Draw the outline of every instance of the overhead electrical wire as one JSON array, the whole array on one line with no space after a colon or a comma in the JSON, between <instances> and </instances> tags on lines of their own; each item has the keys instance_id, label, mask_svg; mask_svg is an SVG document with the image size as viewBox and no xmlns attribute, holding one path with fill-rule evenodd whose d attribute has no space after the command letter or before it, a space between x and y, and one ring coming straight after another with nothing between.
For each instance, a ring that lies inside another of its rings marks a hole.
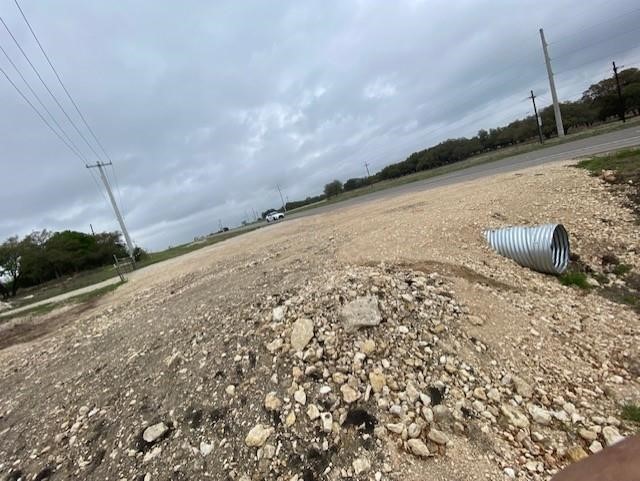
<instances>
[{"instance_id":1,"label":"overhead electrical wire","mask_svg":"<svg viewBox=\"0 0 640 481\"><path fill-rule=\"evenodd\" d=\"M14 0L14 2L20 13L23 19L41 51L56 77L58 81L78 115L96 143L106 159L110 162L113 175L120 204L123 205L122 199L118 181L115 173L115 169L113 165L113 161L105 148L84 116L77 103L72 96L43 46L29 21L26 16L18 1ZM125 210L123 206L122 211Z\"/></svg>"},{"instance_id":2,"label":"overhead electrical wire","mask_svg":"<svg viewBox=\"0 0 640 481\"><path fill-rule=\"evenodd\" d=\"M82 133L73 119L69 115L66 110L44 80L40 73L22 47L4 20L0 15L0 21L3 25L26 60L36 75L51 97L65 116L74 129L85 143L99 160L100 156Z\"/></svg>"},{"instance_id":3,"label":"overhead electrical wire","mask_svg":"<svg viewBox=\"0 0 640 481\"><path fill-rule=\"evenodd\" d=\"M0 73L2 73L7 80L14 88L22 98L32 109L42 121L65 145L85 166L86 164L85 160L82 155L73 148L64 138L59 132L55 130L52 126L37 108L11 78L4 69L0 65ZM108 205L108 201L104 193L97 182L97 180L91 171L90 173L92 178L98 189L101 193L105 201Z\"/></svg>"},{"instance_id":4,"label":"overhead electrical wire","mask_svg":"<svg viewBox=\"0 0 640 481\"><path fill-rule=\"evenodd\" d=\"M631 14L640 11L640 8L636 8L626 12L585 27L583 27L576 31L556 38L547 44L552 45L564 41L564 39L572 37L578 35L584 31L589 30L598 26L615 21L622 18L627 18Z\"/></svg>"},{"instance_id":5,"label":"overhead electrical wire","mask_svg":"<svg viewBox=\"0 0 640 481\"><path fill-rule=\"evenodd\" d=\"M620 36L640 30L640 26L635 27L635 28L616 33L612 35L605 39L583 45L575 49L568 52L562 53L560 55L554 56L550 59L555 60L560 59L579 51L604 43L606 43Z\"/></svg>"},{"instance_id":6,"label":"overhead electrical wire","mask_svg":"<svg viewBox=\"0 0 640 481\"><path fill-rule=\"evenodd\" d=\"M60 132L71 145L75 153L83 159L85 163L87 163L87 159L81 152L73 140L69 136L50 111L25 77L17 66L13 61L4 48L0 44L0 50L4 55L10 64L23 81L26 86L47 114L49 118L58 128Z\"/></svg>"}]
</instances>

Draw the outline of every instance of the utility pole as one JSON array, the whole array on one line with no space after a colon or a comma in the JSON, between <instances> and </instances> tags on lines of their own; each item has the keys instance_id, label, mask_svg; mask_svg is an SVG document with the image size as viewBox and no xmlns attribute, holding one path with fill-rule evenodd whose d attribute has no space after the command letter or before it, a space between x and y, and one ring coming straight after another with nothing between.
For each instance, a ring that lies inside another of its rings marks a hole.
<instances>
[{"instance_id":1,"label":"utility pole","mask_svg":"<svg viewBox=\"0 0 640 481\"><path fill-rule=\"evenodd\" d=\"M95 233L92 225L90 222L90 229L93 237L94 236L95 238Z\"/></svg>"},{"instance_id":2,"label":"utility pole","mask_svg":"<svg viewBox=\"0 0 640 481\"><path fill-rule=\"evenodd\" d=\"M283 209L286 214L286 207L282 193L280 188L278 184L276 186L279 192L281 199Z\"/></svg>"},{"instance_id":3,"label":"utility pole","mask_svg":"<svg viewBox=\"0 0 640 481\"><path fill-rule=\"evenodd\" d=\"M113 208L122 231L127 245L127 249L130 257L133 258L134 248L128 232L125 225L124 220L120 212L116 202L107 178L102 167L112 165L112 163L102 163L98 161L95 165L86 165L86 168L98 168L102 182L103 181Z\"/></svg>"},{"instance_id":4,"label":"utility pole","mask_svg":"<svg viewBox=\"0 0 640 481\"><path fill-rule=\"evenodd\" d=\"M222 231L223 227L221 219L220 218L218 223L219 227L219 231Z\"/></svg>"},{"instance_id":5,"label":"utility pole","mask_svg":"<svg viewBox=\"0 0 640 481\"><path fill-rule=\"evenodd\" d=\"M539 136L540 143L543 144L543 139L540 121L539 118L535 101L535 96L532 89L531 91L531 95L530 97L533 103L533 105L535 116L536 123Z\"/></svg>"},{"instance_id":6,"label":"utility pole","mask_svg":"<svg viewBox=\"0 0 640 481\"><path fill-rule=\"evenodd\" d=\"M614 60L613 65L613 69L615 77L617 89L617 92L619 100L620 118L624 124L626 122L625 111L625 105L624 98L622 95L621 87L618 74L618 68Z\"/></svg>"},{"instance_id":7,"label":"utility pole","mask_svg":"<svg viewBox=\"0 0 640 481\"><path fill-rule=\"evenodd\" d=\"M545 39L544 33L542 28L539 29L542 43L545 60L549 81L553 103L558 137L564 137L565 134L561 116L560 106L559 106L551 64L550 58L548 52L548 45Z\"/></svg>"},{"instance_id":8,"label":"utility pole","mask_svg":"<svg viewBox=\"0 0 640 481\"><path fill-rule=\"evenodd\" d=\"M366 162L364 163L367 173L367 180L370 176L369 167L369 164Z\"/></svg>"}]
</instances>

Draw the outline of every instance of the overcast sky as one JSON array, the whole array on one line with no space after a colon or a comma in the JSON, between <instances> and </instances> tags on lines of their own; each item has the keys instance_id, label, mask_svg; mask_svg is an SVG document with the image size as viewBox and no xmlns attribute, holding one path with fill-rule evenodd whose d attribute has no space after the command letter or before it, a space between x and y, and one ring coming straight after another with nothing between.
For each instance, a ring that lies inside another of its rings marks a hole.
<instances>
[{"instance_id":1,"label":"overcast sky","mask_svg":"<svg viewBox=\"0 0 640 481\"><path fill-rule=\"evenodd\" d=\"M545 27L561 100L576 99L592 82L610 74L611 61L640 67L640 11L635 0L593 1L562 0L546 1L292 0L171 1L21 0L22 8L74 98L114 162L119 193L129 229L136 244L156 250L218 229L218 219L229 226L238 224L252 208L259 212L280 204L276 183L291 200L319 194L327 181L365 175L365 160L373 171L446 138L466 136L532 113L527 92L534 88L543 107L550 99L538 30ZM113 212L82 163L48 129L0 73L0 239L42 228L88 230L91 222L96 230L118 230ZM0 0L0 14L72 117L74 113L12 0ZM91 163L98 160L67 123L0 23L0 42ZM1 51L0 66L30 95Z\"/></svg>"}]
</instances>

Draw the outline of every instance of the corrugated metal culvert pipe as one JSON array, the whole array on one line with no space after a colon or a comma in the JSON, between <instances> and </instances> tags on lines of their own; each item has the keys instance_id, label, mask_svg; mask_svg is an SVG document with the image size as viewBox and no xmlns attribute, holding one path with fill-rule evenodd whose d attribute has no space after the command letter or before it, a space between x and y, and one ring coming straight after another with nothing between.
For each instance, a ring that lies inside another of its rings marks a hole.
<instances>
[{"instance_id":1,"label":"corrugated metal culvert pipe","mask_svg":"<svg viewBox=\"0 0 640 481\"><path fill-rule=\"evenodd\" d=\"M531 227L518 226L485 231L484 235L491 247L502 255L512 259L521 265L541 272L553 274L560 274L564 272L569 262L570 252L568 233L562 224L547 224L539 226Z\"/></svg>"}]
</instances>

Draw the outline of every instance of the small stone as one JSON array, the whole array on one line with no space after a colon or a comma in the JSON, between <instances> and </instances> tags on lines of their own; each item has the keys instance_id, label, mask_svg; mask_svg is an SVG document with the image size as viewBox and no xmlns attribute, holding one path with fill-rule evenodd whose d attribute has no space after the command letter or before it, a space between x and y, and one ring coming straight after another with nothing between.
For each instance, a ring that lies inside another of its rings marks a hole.
<instances>
[{"instance_id":1,"label":"small stone","mask_svg":"<svg viewBox=\"0 0 640 481\"><path fill-rule=\"evenodd\" d=\"M590 276L587 276L586 280L586 284L591 287L600 287L600 283L594 278Z\"/></svg>"},{"instance_id":2,"label":"small stone","mask_svg":"<svg viewBox=\"0 0 640 481\"><path fill-rule=\"evenodd\" d=\"M534 422L538 423L538 424L546 426L550 424L552 419L550 413L546 410L538 406L534 405L529 405L528 410Z\"/></svg>"},{"instance_id":3,"label":"small stone","mask_svg":"<svg viewBox=\"0 0 640 481\"><path fill-rule=\"evenodd\" d=\"M329 412L325 412L321 414L322 428L323 432L328 433L332 432L333 424L333 418L331 413Z\"/></svg>"},{"instance_id":4,"label":"small stone","mask_svg":"<svg viewBox=\"0 0 640 481\"><path fill-rule=\"evenodd\" d=\"M225 389L226 394L230 396L233 396L235 393L235 385L228 385Z\"/></svg>"},{"instance_id":5,"label":"small stone","mask_svg":"<svg viewBox=\"0 0 640 481\"><path fill-rule=\"evenodd\" d=\"M347 380L347 376L344 374L340 372L335 372L337 373L332 374L332 378L333 382L340 385L345 384Z\"/></svg>"},{"instance_id":6,"label":"small stone","mask_svg":"<svg viewBox=\"0 0 640 481\"><path fill-rule=\"evenodd\" d=\"M303 388L301 386L294 394L294 399L298 404L305 405L306 403L306 394Z\"/></svg>"},{"instance_id":7,"label":"small stone","mask_svg":"<svg viewBox=\"0 0 640 481\"><path fill-rule=\"evenodd\" d=\"M150 461L162 453L162 449L160 446L156 446L151 450L146 453L143 458L143 463L146 463Z\"/></svg>"},{"instance_id":8,"label":"small stone","mask_svg":"<svg viewBox=\"0 0 640 481\"><path fill-rule=\"evenodd\" d=\"M146 428L143 433L143 437L144 441L148 443L152 443L157 441L170 430L164 422L159 423L155 424Z\"/></svg>"},{"instance_id":9,"label":"small stone","mask_svg":"<svg viewBox=\"0 0 640 481\"><path fill-rule=\"evenodd\" d=\"M374 477L375 481L381 481L382 479L382 473L379 471L375 473Z\"/></svg>"},{"instance_id":10,"label":"small stone","mask_svg":"<svg viewBox=\"0 0 640 481\"><path fill-rule=\"evenodd\" d=\"M362 345L362 352L368 355L370 355L375 352L376 348L376 342L370 339L367 339Z\"/></svg>"},{"instance_id":11,"label":"small stone","mask_svg":"<svg viewBox=\"0 0 640 481\"><path fill-rule=\"evenodd\" d=\"M603 448L602 444L598 441L596 440L594 441L593 441L589 447L589 450L594 454L602 450Z\"/></svg>"},{"instance_id":12,"label":"small stone","mask_svg":"<svg viewBox=\"0 0 640 481\"><path fill-rule=\"evenodd\" d=\"M82 406L79 410L79 415L82 417L86 415L89 411L89 408L86 406Z\"/></svg>"},{"instance_id":13,"label":"small stone","mask_svg":"<svg viewBox=\"0 0 640 481\"><path fill-rule=\"evenodd\" d=\"M292 409L287 415L285 419L285 425L288 427L290 427L294 425L296 421L296 416L294 411Z\"/></svg>"},{"instance_id":14,"label":"small stone","mask_svg":"<svg viewBox=\"0 0 640 481\"><path fill-rule=\"evenodd\" d=\"M428 435L428 439L437 444L442 445L446 445L449 441L448 437L442 432L438 430L432 428L429 432Z\"/></svg>"},{"instance_id":15,"label":"small stone","mask_svg":"<svg viewBox=\"0 0 640 481\"><path fill-rule=\"evenodd\" d=\"M271 353L275 353L277 351L282 347L284 343L282 339L278 338L266 345L267 350Z\"/></svg>"},{"instance_id":16,"label":"small stone","mask_svg":"<svg viewBox=\"0 0 640 481\"><path fill-rule=\"evenodd\" d=\"M566 453L568 458L573 462L577 462L589 456L587 454L581 446L576 445L569 448Z\"/></svg>"},{"instance_id":17,"label":"small stone","mask_svg":"<svg viewBox=\"0 0 640 481\"><path fill-rule=\"evenodd\" d=\"M400 423L390 423L386 425L387 430L396 434L400 434L403 432L404 428L404 424Z\"/></svg>"},{"instance_id":18,"label":"small stone","mask_svg":"<svg viewBox=\"0 0 640 481\"><path fill-rule=\"evenodd\" d=\"M390 414L400 417L403 413L403 410L401 406L396 404L393 404L389 409Z\"/></svg>"},{"instance_id":19,"label":"small stone","mask_svg":"<svg viewBox=\"0 0 640 481\"><path fill-rule=\"evenodd\" d=\"M346 331L353 331L363 327L378 326L381 321L381 315L379 310L377 298L373 296L360 297L343 306L340 312L340 316L344 325Z\"/></svg>"},{"instance_id":20,"label":"small stone","mask_svg":"<svg viewBox=\"0 0 640 481\"><path fill-rule=\"evenodd\" d=\"M275 412L279 412L282 406L282 402L277 396L277 392L269 392L266 396L264 402L264 406L267 411Z\"/></svg>"},{"instance_id":21,"label":"small stone","mask_svg":"<svg viewBox=\"0 0 640 481\"><path fill-rule=\"evenodd\" d=\"M314 325L312 319L300 318L293 325L291 335L291 346L296 351L302 351L312 339L314 335Z\"/></svg>"},{"instance_id":22,"label":"small stone","mask_svg":"<svg viewBox=\"0 0 640 481\"><path fill-rule=\"evenodd\" d=\"M371 465L369 460L368 459L363 457L364 458L359 458L355 460L354 460L352 464L355 475L359 475L367 472L371 469Z\"/></svg>"},{"instance_id":23,"label":"small stone","mask_svg":"<svg viewBox=\"0 0 640 481\"><path fill-rule=\"evenodd\" d=\"M582 428L578 430L578 432L581 437L585 440L589 442L595 441L597 438L597 433L594 432L588 429Z\"/></svg>"},{"instance_id":24,"label":"small stone","mask_svg":"<svg viewBox=\"0 0 640 481\"><path fill-rule=\"evenodd\" d=\"M375 393L380 393L386 385L386 378L384 374L380 373L374 371L369 374L369 381L374 392Z\"/></svg>"},{"instance_id":25,"label":"small stone","mask_svg":"<svg viewBox=\"0 0 640 481\"><path fill-rule=\"evenodd\" d=\"M409 383L406 388L405 392L407 399L411 404L415 404L419 397L419 393L418 391L413 384Z\"/></svg>"},{"instance_id":26,"label":"small stone","mask_svg":"<svg viewBox=\"0 0 640 481\"><path fill-rule=\"evenodd\" d=\"M518 409L507 404L502 404L500 408L502 413L505 417L509 423L516 427L524 429L528 429L530 425L528 418L521 412Z\"/></svg>"},{"instance_id":27,"label":"small stone","mask_svg":"<svg viewBox=\"0 0 640 481\"><path fill-rule=\"evenodd\" d=\"M406 442L410 452L416 456L421 457L426 457L430 456L429 450L425 443L419 439L410 439Z\"/></svg>"},{"instance_id":28,"label":"small stone","mask_svg":"<svg viewBox=\"0 0 640 481\"><path fill-rule=\"evenodd\" d=\"M517 393L524 398L530 398L533 394L533 390L531 386L525 381L521 378L517 376L513 376L513 382Z\"/></svg>"},{"instance_id":29,"label":"small stone","mask_svg":"<svg viewBox=\"0 0 640 481\"><path fill-rule=\"evenodd\" d=\"M200 443L200 453L205 457L210 454L213 450L214 446L213 444L209 444L204 441Z\"/></svg>"},{"instance_id":30,"label":"small stone","mask_svg":"<svg viewBox=\"0 0 640 481\"><path fill-rule=\"evenodd\" d=\"M507 477L511 479L515 479L516 475L515 470L512 468L508 467L503 469L504 473Z\"/></svg>"},{"instance_id":31,"label":"small stone","mask_svg":"<svg viewBox=\"0 0 640 481\"><path fill-rule=\"evenodd\" d=\"M272 314L272 320L275 322L279 322L283 320L284 320L285 312L285 307L283 306L278 306L273 309Z\"/></svg>"},{"instance_id":32,"label":"small stone","mask_svg":"<svg viewBox=\"0 0 640 481\"><path fill-rule=\"evenodd\" d=\"M421 432L421 426L416 423L411 423L407 429L407 433L410 438L418 438Z\"/></svg>"},{"instance_id":33,"label":"small stone","mask_svg":"<svg viewBox=\"0 0 640 481\"><path fill-rule=\"evenodd\" d=\"M624 436L620 435L619 431L615 427L611 426L607 426L602 429L602 434L605 440L606 446L610 446L624 439Z\"/></svg>"},{"instance_id":34,"label":"small stone","mask_svg":"<svg viewBox=\"0 0 640 481\"><path fill-rule=\"evenodd\" d=\"M263 453L263 458L266 459L273 459L276 453L276 448L274 445L270 444L265 444L263 448L262 447Z\"/></svg>"},{"instance_id":35,"label":"small stone","mask_svg":"<svg viewBox=\"0 0 640 481\"><path fill-rule=\"evenodd\" d=\"M258 424L250 430L245 439L245 444L250 447L260 447L264 445L269 436L273 433L274 429L270 427L266 427L261 424Z\"/></svg>"},{"instance_id":36,"label":"small stone","mask_svg":"<svg viewBox=\"0 0 640 481\"><path fill-rule=\"evenodd\" d=\"M471 324L477 326L481 326L485 323L484 322L479 316L471 315L467 317L469 318L468 319Z\"/></svg>"},{"instance_id":37,"label":"small stone","mask_svg":"<svg viewBox=\"0 0 640 481\"><path fill-rule=\"evenodd\" d=\"M500 392L495 388L491 388L487 393L487 398L492 401L496 402L500 402L501 398Z\"/></svg>"},{"instance_id":38,"label":"small stone","mask_svg":"<svg viewBox=\"0 0 640 481\"><path fill-rule=\"evenodd\" d=\"M445 422L448 420L451 414L448 408L442 404L438 404L432 408L433 418L437 423Z\"/></svg>"},{"instance_id":39,"label":"small stone","mask_svg":"<svg viewBox=\"0 0 640 481\"><path fill-rule=\"evenodd\" d=\"M310 404L307 409L307 415L312 422L320 417L320 412L317 406L313 404Z\"/></svg>"},{"instance_id":40,"label":"small stone","mask_svg":"<svg viewBox=\"0 0 640 481\"><path fill-rule=\"evenodd\" d=\"M485 391L482 387L478 387L473 390L473 394L474 398L484 401L488 400L487 399L487 395Z\"/></svg>"},{"instance_id":41,"label":"small stone","mask_svg":"<svg viewBox=\"0 0 640 481\"><path fill-rule=\"evenodd\" d=\"M348 404L354 403L356 401L361 397L360 393L347 384L343 384L340 389L343 396L344 401Z\"/></svg>"}]
</instances>

